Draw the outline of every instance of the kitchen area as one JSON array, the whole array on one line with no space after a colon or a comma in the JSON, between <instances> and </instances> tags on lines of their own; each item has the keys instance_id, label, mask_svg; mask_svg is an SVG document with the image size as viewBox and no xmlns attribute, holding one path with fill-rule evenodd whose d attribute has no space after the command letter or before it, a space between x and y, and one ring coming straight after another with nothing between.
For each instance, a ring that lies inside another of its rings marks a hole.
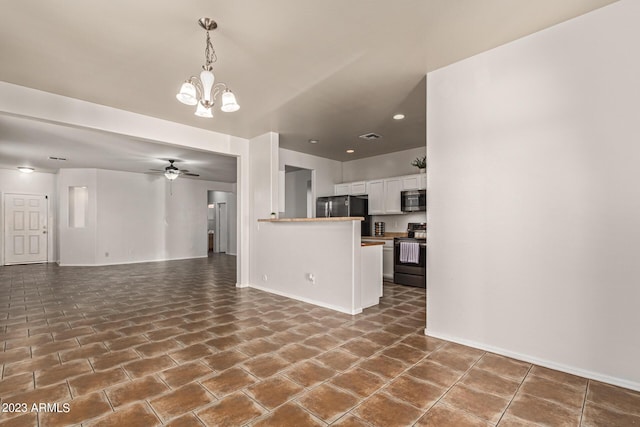
<instances>
[{"instance_id":1,"label":"kitchen area","mask_svg":"<svg viewBox=\"0 0 640 427\"><path fill-rule=\"evenodd\" d=\"M258 218L256 226L258 244L270 248L258 257L257 273L252 282L253 287L354 315L366 308L379 304L383 295L383 283L426 288L426 175L423 168L407 167L416 156L424 158L423 149L415 149L358 160L352 164L317 158L279 149L280 164L278 210L267 217ZM379 168L381 163L395 163L391 167ZM286 264L287 269L277 268Z\"/></svg>"},{"instance_id":2,"label":"kitchen area","mask_svg":"<svg viewBox=\"0 0 640 427\"><path fill-rule=\"evenodd\" d=\"M383 280L398 284L426 288L426 173L351 183L336 184L334 188L335 196L318 198L316 205L316 217L347 216L363 216L361 237L363 242L377 242L383 245Z\"/></svg>"}]
</instances>

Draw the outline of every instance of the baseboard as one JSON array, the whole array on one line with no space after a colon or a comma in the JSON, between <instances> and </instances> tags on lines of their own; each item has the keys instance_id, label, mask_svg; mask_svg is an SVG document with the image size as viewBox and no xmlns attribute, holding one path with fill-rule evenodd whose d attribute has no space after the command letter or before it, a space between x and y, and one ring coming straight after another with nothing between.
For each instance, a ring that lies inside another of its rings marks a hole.
<instances>
[{"instance_id":1,"label":"baseboard","mask_svg":"<svg viewBox=\"0 0 640 427\"><path fill-rule=\"evenodd\" d=\"M59 266L66 267L99 267L104 266L123 265L145 263L158 262L173 261L195 259L207 258L206 254L205 256L185 257L180 258L160 259L141 260L106 263L82 264L66 264L58 263Z\"/></svg>"},{"instance_id":2,"label":"baseboard","mask_svg":"<svg viewBox=\"0 0 640 427\"><path fill-rule=\"evenodd\" d=\"M444 334L432 333L425 329L424 331L425 335L436 338L476 348L537 365L547 368L567 373L613 385L636 391L640 391L640 383L635 382L590 371L562 364L528 355L489 345Z\"/></svg>"},{"instance_id":3,"label":"baseboard","mask_svg":"<svg viewBox=\"0 0 640 427\"><path fill-rule=\"evenodd\" d=\"M363 309L357 309L352 311L344 308L330 304L325 303L307 298L268 288L251 284L247 286L253 288L260 290L270 293L307 303L326 308L347 314L351 315L355 315L361 313Z\"/></svg>"}]
</instances>

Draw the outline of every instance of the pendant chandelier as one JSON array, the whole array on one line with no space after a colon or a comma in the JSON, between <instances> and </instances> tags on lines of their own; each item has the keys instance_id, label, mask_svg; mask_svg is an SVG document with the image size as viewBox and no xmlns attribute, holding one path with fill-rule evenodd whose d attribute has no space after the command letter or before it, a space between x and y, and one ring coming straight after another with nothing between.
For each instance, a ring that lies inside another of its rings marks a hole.
<instances>
[{"instance_id":1,"label":"pendant chandelier","mask_svg":"<svg viewBox=\"0 0 640 427\"><path fill-rule=\"evenodd\" d=\"M182 84L179 92L175 97L184 104L193 106L198 105L194 114L200 117L213 118L213 108L217 99L218 95L222 94L222 100L221 111L226 112L235 112L240 108L233 93L229 89L225 83L221 82L215 83L215 78L212 65L217 59L211 40L209 32L217 28L217 23L213 20L209 18L202 18L197 22L206 32L205 64L203 66L199 77L192 76Z\"/></svg>"}]
</instances>

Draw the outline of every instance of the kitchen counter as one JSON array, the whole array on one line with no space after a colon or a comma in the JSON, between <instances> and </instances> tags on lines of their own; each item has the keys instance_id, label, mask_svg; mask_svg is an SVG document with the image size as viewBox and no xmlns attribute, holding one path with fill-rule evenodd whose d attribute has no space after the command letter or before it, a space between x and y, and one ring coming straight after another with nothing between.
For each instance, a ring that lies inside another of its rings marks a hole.
<instances>
[{"instance_id":1,"label":"kitchen counter","mask_svg":"<svg viewBox=\"0 0 640 427\"><path fill-rule=\"evenodd\" d=\"M362 247L367 246L373 246L380 245L384 245L385 243L381 241L362 241L361 244Z\"/></svg>"},{"instance_id":2,"label":"kitchen counter","mask_svg":"<svg viewBox=\"0 0 640 427\"><path fill-rule=\"evenodd\" d=\"M378 303L382 288L382 264L384 241L378 240L378 244L362 245L361 236L362 217L341 218L290 218L258 220L255 224L255 234L256 246L264 248L252 258L255 266L252 273L252 287L352 315L360 313L365 308Z\"/></svg>"},{"instance_id":3,"label":"kitchen counter","mask_svg":"<svg viewBox=\"0 0 640 427\"><path fill-rule=\"evenodd\" d=\"M382 236L362 236L362 240L392 240L396 237L407 237L407 233L405 232L387 232Z\"/></svg>"},{"instance_id":4,"label":"kitchen counter","mask_svg":"<svg viewBox=\"0 0 640 427\"><path fill-rule=\"evenodd\" d=\"M323 218L276 218L274 219L270 218L262 219L258 219L258 222L270 222L274 223L285 222L324 222L347 221L363 221L364 217L328 217Z\"/></svg>"}]
</instances>

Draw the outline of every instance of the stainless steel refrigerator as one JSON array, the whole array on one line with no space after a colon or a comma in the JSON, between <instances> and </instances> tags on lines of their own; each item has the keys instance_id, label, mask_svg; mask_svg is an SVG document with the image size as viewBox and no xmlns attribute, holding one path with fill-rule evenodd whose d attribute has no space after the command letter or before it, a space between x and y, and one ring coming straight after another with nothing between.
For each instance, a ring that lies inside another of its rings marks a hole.
<instances>
[{"instance_id":1,"label":"stainless steel refrigerator","mask_svg":"<svg viewBox=\"0 0 640 427\"><path fill-rule=\"evenodd\" d=\"M371 217L368 213L368 202L367 198L355 196L330 196L328 197L318 197L316 203L316 217L363 217L365 218L361 225L362 227L361 236L371 236Z\"/></svg>"}]
</instances>

